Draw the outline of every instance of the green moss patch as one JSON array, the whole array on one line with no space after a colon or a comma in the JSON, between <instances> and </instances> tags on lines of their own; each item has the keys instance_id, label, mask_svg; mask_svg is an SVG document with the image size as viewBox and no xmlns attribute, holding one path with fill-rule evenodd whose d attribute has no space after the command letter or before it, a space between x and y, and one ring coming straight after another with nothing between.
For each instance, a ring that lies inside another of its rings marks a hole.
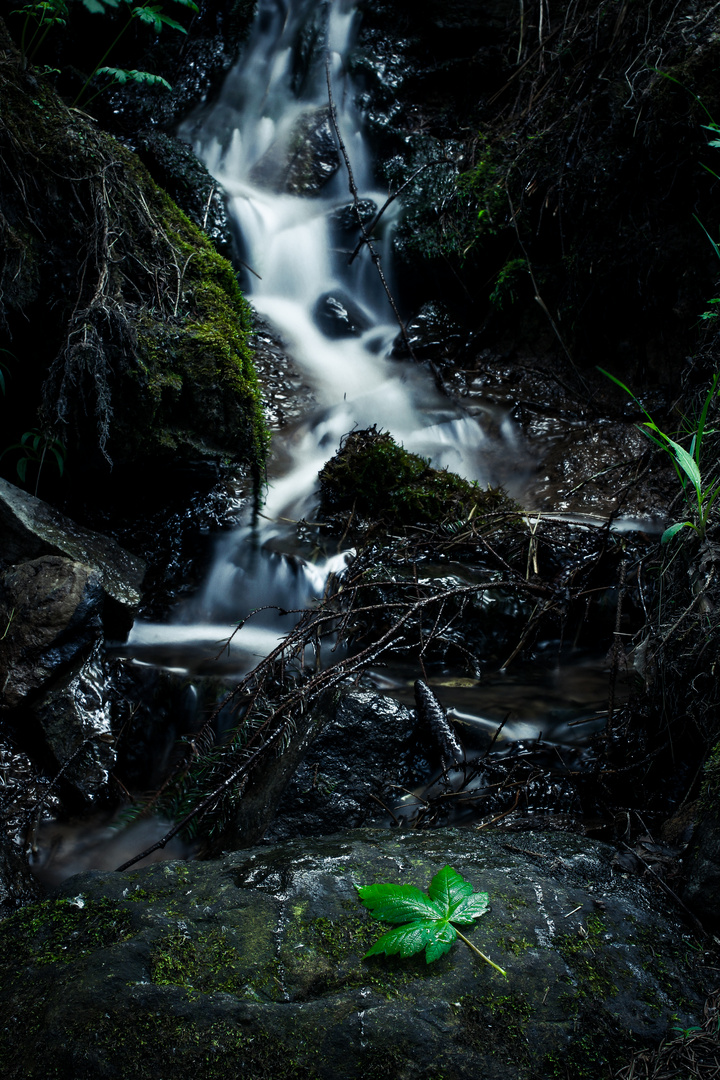
<instances>
[{"instance_id":1,"label":"green moss patch","mask_svg":"<svg viewBox=\"0 0 720 1080\"><path fill-rule=\"evenodd\" d=\"M175 985L203 992L238 992L244 987L244 980L235 970L237 952L232 943L221 930L215 929L199 935L195 940L185 931L179 930L154 948L151 956L150 973L152 981L158 985Z\"/></svg>"},{"instance_id":2,"label":"green moss patch","mask_svg":"<svg viewBox=\"0 0 720 1080\"><path fill-rule=\"evenodd\" d=\"M45 900L21 910L0 924L0 966L15 966L19 971L28 967L60 963L69 964L101 948L105 948L132 937L131 919L127 910L112 901L101 898L88 901L80 897L75 900Z\"/></svg>"},{"instance_id":3,"label":"green moss patch","mask_svg":"<svg viewBox=\"0 0 720 1080\"><path fill-rule=\"evenodd\" d=\"M360 519L399 526L423 523L439 524L467 520L471 517L494 515L516 516L517 508L501 489L485 489L450 472L432 468L425 458L409 452L394 441L390 434L372 428L353 432L345 437L337 454L328 462L320 473L321 511L338 526L352 515L351 522Z\"/></svg>"}]
</instances>

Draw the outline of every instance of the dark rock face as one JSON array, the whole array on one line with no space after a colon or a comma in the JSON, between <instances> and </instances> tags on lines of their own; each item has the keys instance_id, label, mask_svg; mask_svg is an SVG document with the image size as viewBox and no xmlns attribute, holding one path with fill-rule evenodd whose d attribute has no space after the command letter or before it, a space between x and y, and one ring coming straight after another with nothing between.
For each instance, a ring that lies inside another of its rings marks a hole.
<instances>
[{"instance_id":1,"label":"dark rock face","mask_svg":"<svg viewBox=\"0 0 720 1080\"><path fill-rule=\"evenodd\" d=\"M340 167L340 158L328 111L325 107L308 111L299 118L288 133L275 142L253 168L250 175L253 183L284 193L305 196L316 196Z\"/></svg>"},{"instance_id":2,"label":"dark rock face","mask_svg":"<svg viewBox=\"0 0 720 1080\"><path fill-rule=\"evenodd\" d=\"M406 328L408 341L413 353L420 359L431 359L437 362L448 359L455 358L467 340L467 331L454 321L443 304L431 301L422 306L417 315L409 321ZM405 358L411 354L402 335L398 335L393 346L393 356Z\"/></svg>"},{"instance_id":3,"label":"dark rock face","mask_svg":"<svg viewBox=\"0 0 720 1080\"><path fill-rule=\"evenodd\" d=\"M141 135L137 142L136 151L155 181L165 190L180 208L208 237L223 257L230 258L232 252L232 235L225 204L226 195L222 187L208 172L188 144L162 132L152 131Z\"/></svg>"},{"instance_id":4,"label":"dark rock face","mask_svg":"<svg viewBox=\"0 0 720 1080\"><path fill-rule=\"evenodd\" d=\"M204 235L154 182L138 158L76 109L68 108L48 84L37 83L0 24L0 66L4 88L0 156L18 182L0 191L4 241L0 246L0 315L16 350L28 359L13 372L13 428L20 432L37 424L39 412L45 428L62 430L62 439L86 474L108 475L110 463L136 469L136 484L162 464L230 460L257 468L265 453L267 436L247 338L251 318L233 270ZM69 204L80 207L77 219L66 212Z\"/></svg>"},{"instance_id":5,"label":"dark rock face","mask_svg":"<svg viewBox=\"0 0 720 1080\"><path fill-rule=\"evenodd\" d=\"M127 552L111 539L81 527L41 500L0 479L0 528L3 538L0 555L7 563L47 555L58 555L90 567L97 576L105 593L120 606L130 612L137 608L141 598L141 585L145 570L144 562Z\"/></svg>"},{"instance_id":6,"label":"dark rock face","mask_svg":"<svg viewBox=\"0 0 720 1080\"><path fill-rule=\"evenodd\" d=\"M103 790L115 761L114 738L111 730L109 702L105 701L105 680L100 643L91 655L78 669L71 672L56 684L33 709L45 736L46 742L63 773L64 780L72 785L86 801L91 801Z\"/></svg>"},{"instance_id":7,"label":"dark rock face","mask_svg":"<svg viewBox=\"0 0 720 1080\"><path fill-rule=\"evenodd\" d=\"M720 922L720 815L716 808L706 808L702 814L691 845L685 859L687 870L687 879L683 896L685 901L700 917L710 925L717 926Z\"/></svg>"},{"instance_id":8,"label":"dark rock face","mask_svg":"<svg viewBox=\"0 0 720 1080\"><path fill-rule=\"evenodd\" d=\"M56 794L47 788L49 781L5 732L0 742L0 875L0 918L7 916L24 904L31 903L43 894L41 886L31 872L28 861L28 850L34 838L33 828L40 809L49 815L58 809Z\"/></svg>"},{"instance_id":9,"label":"dark rock face","mask_svg":"<svg viewBox=\"0 0 720 1080\"><path fill-rule=\"evenodd\" d=\"M12 708L34 693L57 674L66 670L78 656L88 651L101 635L103 598L99 575L84 564L57 556L47 556L18 565L7 572L2 582L4 596L0 604L0 616L5 632L0 644L0 672L4 673L3 686L0 692L0 708Z\"/></svg>"},{"instance_id":10,"label":"dark rock face","mask_svg":"<svg viewBox=\"0 0 720 1080\"><path fill-rule=\"evenodd\" d=\"M341 292L327 293L320 297L315 306L313 313L316 324L326 337L333 339L340 339L345 337L358 336L370 327L370 322L359 307L351 299Z\"/></svg>"},{"instance_id":11,"label":"dark rock face","mask_svg":"<svg viewBox=\"0 0 720 1080\"><path fill-rule=\"evenodd\" d=\"M385 815L376 798L385 799L392 785L413 783L416 776L416 720L412 713L393 699L373 692L353 690L343 695L310 747L284 793L265 838L274 841L300 836L315 836L370 823Z\"/></svg>"},{"instance_id":12,"label":"dark rock face","mask_svg":"<svg viewBox=\"0 0 720 1080\"><path fill-rule=\"evenodd\" d=\"M342 234L359 233L358 212L364 226L368 226L377 213L378 208L376 203L370 199L360 199L357 204L357 209L354 203L340 207L332 211L328 219L331 228Z\"/></svg>"},{"instance_id":13,"label":"dark rock face","mask_svg":"<svg viewBox=\"0 0 720 1080\"><path fill-rule=\"evenodd\" d=\"M577 837L534 834L527 855L505 844L507 833L442 830L407 834L364 830L233 854L218 862L161 864L126 874L86 874L68 880L60 898L21 910L0 928L0 997L4 1019L0 1036L0 1061L7 1080L143 1078L189 1075L205 1080L231 1076L348 1080L378 1075L447 1080L549 1080L560 1075L612 1076L635 1042L657 1042L672 1023L692 1023L700 1007L692 976L677 945L682 932L656 895L613 875L610 848ZM387 926L374 920L357 900L356 885L388 881L426 886L446 863L490 897L492 908L469 933L479 948L508 971L507 982L460 942L430 967L423 958L362 957Z\"/></svg>"}]
</instances>

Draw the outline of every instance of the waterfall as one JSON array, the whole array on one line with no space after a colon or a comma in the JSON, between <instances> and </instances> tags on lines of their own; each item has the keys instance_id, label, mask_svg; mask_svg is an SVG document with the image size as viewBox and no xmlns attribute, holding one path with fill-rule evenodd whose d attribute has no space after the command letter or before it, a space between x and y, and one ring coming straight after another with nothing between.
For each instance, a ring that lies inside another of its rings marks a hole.
<instances>
[{"instance_id":1,"label":"waterfall","mask_svg":"<svg viewBox=\"0 0 720 1080\"><path fill-rule=\"evenodd\" d=\"M376 188L372 160L347 63L359 20L351 0L261 0L248 44L212 109L186 124L182 134L230 196L229 209L242 241L242 261L251 269L245 288L254 307L272 325L313 390L318 410L288 437L278 437L285 467L272 478L259 523L243 522L219 543L214 564L200 594L175 614L171 625L136 624L129 642L133 654L185 671L215 655L236 624L258 608L299 609L322 595L328 574L344 566L343 554L314 565L298 554L290 523L313 513L318 473L347 432L375 424L410 450L430 458L433 464L486 484L492 480L487 459L493 443L480 424L440 395L428 370L389 357L399 329L375 266L364 249L349 266L347 251L338 251L337 217L351 204L346 167L340 160L328 114L326 58L340 130L363 204L383 206L389 192ZM238 675L266 654L291 627L294 618L266 609L253 616L223 653L222 669ZM328 160L308 182L312 193L295 192L298 133L314 128ZM386 276L392 277L391 243L398 207L394 202L382 219L375 241ZM326 318L347 311L350 332L336 333ZM506 425L506 453L513 453L509 421Z\"/></svg>"}]
</instances>

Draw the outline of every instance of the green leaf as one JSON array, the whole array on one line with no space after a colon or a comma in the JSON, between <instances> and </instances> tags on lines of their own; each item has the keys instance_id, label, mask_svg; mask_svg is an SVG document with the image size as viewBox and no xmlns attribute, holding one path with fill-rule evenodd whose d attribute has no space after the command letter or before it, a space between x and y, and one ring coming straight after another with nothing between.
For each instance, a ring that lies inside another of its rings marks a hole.
<instances>
[{"instance_id":1,"label":"green leaf","mask_svg":"<svg viewBox=\"0 0 720 1080\"><path fill-rule=\"evenodd\" d=\"M95 13L106 14L106 8L117 8L119 5L119 0L82 0L84 7L91 13Z\"/></svg>"},{"instance_id":2,"label":"green leaf","mask_svg":"<svg viewBox=\"0 0 720 1080\"><path fill-rule=\"evenodd\" d=\"M197 4L192 0L174 0L174 2L180 5L188 8L197 13L199 9Z\"/></svg>"},{"instance_id":3,"label":"green leaf","mask_svg":"<svg viewBox=\"0 0 720 1080\"><path fill-rule=\"evenodd\" d=\"M158 15L158 19L160 20L161 24L169 26L183 33L187 34L187 29L179 22L160 12Z\"/></svg>"},{"instance_id":4,"label":"green leaf","mask_svg":"<svg viewBox=\"0 0 720 1080\"><path fill-rule=\"evenodd\" d=\"M452 915L452 921L462 925L471 923L476 919L482 916L489 908L489 897L488 893L478 893L466 898L455 910Z\"/></svg>"},{"instance_id":5,"label":"green leaf","mask_svg":"<svg viewBox=\"0 0 720 1080\"><path fill-rule=\"evenodd\" d=\"M667 442L671 446L677 461L683 471L688 477L695 488L699 496L701 489L702 483L699 469L694 457L690 454L681 446L667 437Z\"/></svg>"},{"instance_id":6,"label":"green leaf","mask_svg":"<svg viewBox=\"0 0 720 1080\"><path fill-rule=\"evenodd\" d=\"M365 956L381 954L410 956L425 949L427 963L431 963L449 950L459 933L451 923L469 924L488 910L488 894L483 892L474 893L472 885L451 867L447 865L433 877L426 895L413 885L380 884L358 887L358 895L362 903L378 918L390 923L406 923L384 934L371 948ZM460 934L464 941L492 966L506 974Z\"/></svg>"},{"instance_id":7,"label":"green leaf","mask_svg":"<svg viewBox=\"0 0 720 1080\"><path fill-rule=\"evenodd\" d=\"M677 534L681 530L686 527L693 527L692 523L688 521L683 522L677 522L667 528L663 533L661 537L661 545L665 544Z\"/></svg>"},{"instance_id":8,"label":"green leaf","mask_svg":"<svg viewBox=\"0 0 720 1080\"><path fill-rule=\"evenodd\" d=\"M358 894L363 904L378 918L390 923L401 923L412 919L433 918L442 918L443 914L423 892L411 885L377 884L358 888Z\"/></svg>"},{"instance_id":9,"label":"green leaf","mask_svg":"<svg viewBox=\"0 0 720 1080\"><path fill-rule=\"evenodd\" d=\"M394 929L381 936L367 952L365 957L382 953L389 955L399 954L404 957L411 956L425 949L427 964L448 951L456 937L455 930L448 922L439 927L435 919L417 920L417 921ZM428 957L428 949L432 954L432 959Z\"/></svg>"},{"instance_id":10,"label":"green leaf","mask_svg":"<svg viewBox=\"0 0 720 1080\"><path fill-rule=\"evenodd\" d=\"M122 69L110 67L102 67L97 70L96 75L106 75L112 79L114 83L122 85L128 82L143 83L149 85L160 85L168 89L172 89L171 85L163 77L147 72L134 69Z\"/></svg>"},{"instance_id":11,"label":"green leaf","mask_svg":"<svg viewBox=\"0 0 720 1080\"><path fill-rule=\"evenodd\" d=\"M446 865L432 880L428 890L429 897L438 904L445 915L449 916L468 896L472 895L473 889L471 884L463 879L454 869Z\"/></svg>"}]
</instances>

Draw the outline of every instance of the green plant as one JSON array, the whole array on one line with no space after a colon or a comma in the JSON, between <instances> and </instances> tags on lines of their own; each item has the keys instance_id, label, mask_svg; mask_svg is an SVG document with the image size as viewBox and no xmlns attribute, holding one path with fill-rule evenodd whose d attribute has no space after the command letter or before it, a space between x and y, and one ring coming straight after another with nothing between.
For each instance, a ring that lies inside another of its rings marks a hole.
<instances>
[{"instance_id":1,"label":"green plant","mask_svg":"<svg viewBox=\"0 0 720 1080\"><path fill-rule=\"evenodd\" d=\"M50 29L54 26L62 26L66 24L68 12L66 0L35 0L12 12L12 14L25 15L21 36L20 49L24 57L31 59L43 43ZM29 40L27 36L30 28L34 22L35 28Z\"/></svg>"},{"instance_id":2,"label":"green plant","mask_svg":"<svg viewBox=\"0 0 720 1080\"><path fill-rule=\"evenodd\" d=\"M492 306L498 310L502 310L508 302L510 306L517 300L514 291L520 278L521 272L528 270L527 260L523 258L514 258L505 263L496 278L493 290L490 294L489 299Z\"/></svg>"},{"instance_id":3,"label":"green plant","mask_svg":"<svg viewBox=\"0 0 720 1080\"><path fill-rule=\"evenodd\" d=\"M19 479L24 484L26 480L28 464L37 464L38 468L35 487L35 494L37 495L40 476L48 452L54 457L60 475L63 475L66 452L66 448L61 440L34 429L24 433L19 442L10 445L0 455L0 459L13 450L18 450L22 452L16 464L16 468Z\"/></svg>"},{"instance_id":4,"label":"green plant","mask_svg":"<svg viewBox=\"0 0 720 1080\"><path fill-rule=\"evenodd\" d=\"M720 479L714 477L708 484L703 481L700 470L701 452L705 437L712 432L707 427L709 411L713 401L719 392L720 372L715 374L698 418L692 425L685 419L691 441L689 451L660 429L642 404L627 386L615 376L601 368L597 369L626 392L645 414L647 420L637 426L649 439L670 456L684 492L695 513L695 521L686 520L673 523L662 533L661 544L665 544L684 528L691 528L703 539L705 535L711 510L720 491Z\"/></svg>"},{"instance_id":5,"label":"green plant","mask_svg":"<svg viewBox=\"0 0 720 1080\"><path fill-rule=\"evenodd\" d=\"M681 1037L687 1039L703 1030L704 1029L700 1026L695 1025L685 1028L678 1026L673 1026L669 1029L678 1033L677 1037Z\"/></svg>"},{"instance_id":6,"label":"green plant","mask_svg":"<svg viewBox=\"0 0 720 1080\"><path fill-rule=\"evenodd\" d=\"M92 14L105 14L124 5L130 10L127 20L93 69L73 102L73 106L77 106L95 76L108 76L109 80L85 101L86 105L111 85L132 82L163 86L170 89L170 84L162 77L138 70L103 66L105 61L136 19L151 27L156 35L166 26L187 34L186 28L182 24L165 13L162 4L145 0L144 4L136 0L82 0L83 6ZM66 26L68 15L67 0L33 0L12 12L24 17L20 45L20 50L26 59L32 60L52 27ZM176 4L196 12L198 8L194 0L172 0Z\"/></svg>"},{"instance_id":7,"label":"green plant","mask_svg":"<svg viewBox=\"0 0 720 1080\"><path fill-rule=\"evenodd\" d=\"M165 13L161 4L146 2L141 4L133 0L83 0L85 7L90 11L96 13L105 13L107 8L119 8L122 3L130 9L127 20L93 69L73 102L73 106L77 105L82 98L88 86L96 75L107 74L111 75L111 82L102 87L87 100L86 105L113 83L131 81L152 84L161 84L169 88L169 84L162 78L135 70L129 71L125 69L103 67L105 61L136 19L152 27L155 33L159 34L165 25L187 34L186 28ZM194 0L172 0L177 4L197 13L198 7Z\"/></svg>"},{"instance_id":8,"label":"green plant","mask_svg":"<svg viewBox=\"0 0 720 1080\"><path fill-rule=\"evenodd\" d=\"M427 963L433 962L448 951L458 936L488 964L507 978L506 972L481 952L453 924L471 924L488 910L488 894L483 892L474 893L472 885L466 881L451 866L447 865L432 878L427 895L415 886L407 884L375 884L358 888L358 894L361 901L377 918L390 923L402 924L382 935L368 951L366 957L382 953L407 957L425 950Z\"/></svg>"}]
</instances>

